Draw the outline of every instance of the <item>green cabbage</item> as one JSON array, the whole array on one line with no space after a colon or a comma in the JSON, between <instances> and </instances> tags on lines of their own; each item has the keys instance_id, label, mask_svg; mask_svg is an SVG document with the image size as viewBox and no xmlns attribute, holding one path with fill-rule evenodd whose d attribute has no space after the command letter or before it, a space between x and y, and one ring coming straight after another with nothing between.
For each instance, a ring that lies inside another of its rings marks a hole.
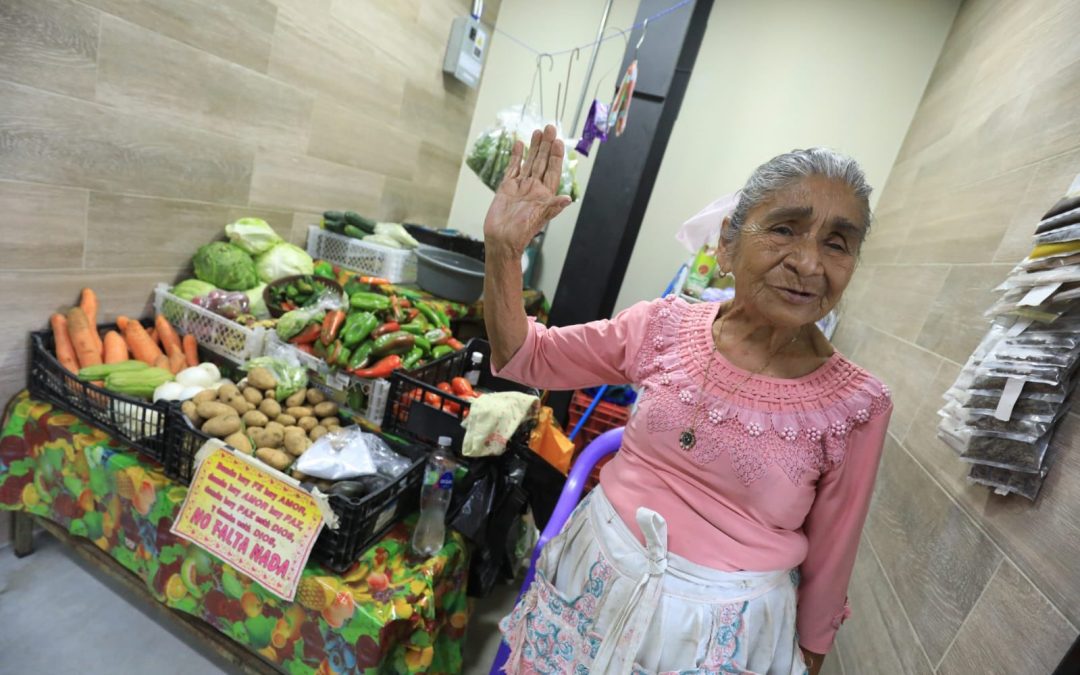
<instances>
[{"instance_id":1,"label":"green cabbage","mask_svg":"<svg viewBox=\"0 0 1080 675\"><path fill-rule=\"evenodd\" d=\"M174 286L171 290L172 294L184 300L189 301L196 297L204 296L217 288L214 285L197 279L187 279Z\"/></svg>"},{"instance_id":2,"label":"green cabbage","mask_svg":"<svg viewBox=\"0 0 1080 675\"><path fill-rule=\"evenodd\" d=\"M257 285L259 281L253 260L244 250L232 244L223 242L215 242L200 247L193 259L195 275L199 280L212 284L221 289L239 291L247 290Z\"/></svg>"},{"instance_id":3,"label":"green cabbage","mask_svg":"<svg viewBox=\"0 0 1080 675\"><path fill-rule=\"evenodd\" d=\"M259 279L263 282L270 283L279 279L295 275L314 274L314 261L305 251L294 245L282 242L257 257L255 265Z\"/></svg>"},{"instance_id":4,"label":"green cabbage","mask_svg":"<svg viewBox=\"0 0 1080 675\"><path fill-rule=\"evenodd\" d=\"M245 291L249 300L249 313L259 318L268 317L269 313L268 309L265 303L263 292L267 285L266 283L260 283L259 285L249 290Z\"/></svg>"},{"instance_id":5,"label":"green cabbage","mask_svg":"<svg viewBox=\"0 0 1080 675\"><path fill-rule=\"evenodd\" d=\"M270 226L267 222L261 219L249 217L240 219L226 226L225 231L231 242L253 256L265 252L283 240Z\"/></svg>"}]
</instances>

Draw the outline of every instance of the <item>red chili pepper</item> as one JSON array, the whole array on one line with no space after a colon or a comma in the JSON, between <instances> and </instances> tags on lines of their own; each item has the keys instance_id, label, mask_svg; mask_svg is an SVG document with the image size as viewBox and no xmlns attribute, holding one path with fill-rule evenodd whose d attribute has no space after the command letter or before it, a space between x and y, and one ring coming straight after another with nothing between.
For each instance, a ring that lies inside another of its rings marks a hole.
<instances>
[{"instance_id":1,"label":"red chili pepper","mask_svg":"<svg viewBox=\"0 0 1080 675\"><path fill-rule=\"evenodd\" d=\"M309 355L313 354L313 350L311 344L298 344L294 346L298 350L304 353Z\"/></svg>"},{"instance_id":2,"label":"red chili pepper","mask_svg":"<svg viewBox=\"0 0 1080 675\"><path fill-rule=\"evenodd\" d=\"M406 315L403 323L410 323L414 321L418 317L420 313L418 309L414 308L408 308L406 311Z\"/></svg>"},{"instance_id":3,"label":"red chili pepper","mask_svg":"<svg viewBox=\"0 0 1080 675\"><path fill-rule=\"evenodd\" d=\"M390 295L391 311L391 315L394 322L400 323L402 316L401 306L399 297L395 294Z\"/></svg>"},{"instance_id":4,"label":"red chili pepper","mask_svg":"<svg viewBox=\"0 0 1080 675\"><path fill-rule=\"evenodd\" d=\"M292 311L298 308L293 302L287 300L281 303L281 308L286 311Z\"/></svg>"},{"instance_id":5,"label":"red chili pepper","mask_svg":"<svg viewBox=\"0 0 1080 675\"><path fill-rule=\"evenodd\" d=\"M400 307L404 309L412 308L412 302L407 298L402 297L399 300Z\"/></svg>"},{"instance_id":6,"label":"red chili pepper","mask_svg":"<svg viewBox=\"0 0 1080 675\"><path fill-rule=\"evenodd\" d=\"M445 343L450 346L457 351L462 351L465 347L465 345L455 338L451 337Z\"/></svg>"},{"instance_id":7,"label":"red chili pepper","mask_svg":"<svg viewBox=\"0 0 1080 675\"><path fill-rule=\"evenodd\" d=\"M310 323L302 331L290 339L289 342L295 345L300 345L302 344L309 345L319 338L322 328L319 323Z\"/></svg>"},{"instance_id":8,"label":"red chili pepper","mask_svg":"<svg viewBox=\"0 0 1080 675\"><path fill-rule=\"evenodd\" d=\"M476 393L471 384L465 377L456 377L451 380L451 386L454 394L463 398L472 398L476 397Z\"/></svg>"},{"instance_id":9,"label":"red chili pepper","mask_svg":"<svg viewBox=\"0 0 1080 675\"><path fill-rule=\"evenodd\" d=\"M336 340L339 332L344 322L346 315L344 311L338 310L331 310L326 313L322 325L320 339L324 345L329 345Z\"/></svg>"},{"instance_id":10,"label":"red chili pepper","mask_svg":"<svg viewBox=\"0 0 1080 675\"><path fill-rule=\"evenodd\" d=\"M388 321L375 329L369 336L372 340L383 335L398 331L400 330L400 324L395 321Z\"/></svg>"},{"instance_id":11,"label":"red chili pepper","mask_svg":"<svg viewBox=\"0 0 1080 675\"><path fill-rule=\"evenodd\" d=\"M378 361L370 368L351 371L354 376L365 379L387 378L393 371L401 367L402 360L400 355L389 355Z\"/></svg>"},{"instance_id":12,"label":"red chili pepper","mask_svg":"<svg viewBox=\"0 0 1080 675\"><path fill-rule=\"evenodd\" d=\"M359 283L382 286L391 284L391 282L384 278L359 275L354 277Z\"/></svg>"}]
</instances>

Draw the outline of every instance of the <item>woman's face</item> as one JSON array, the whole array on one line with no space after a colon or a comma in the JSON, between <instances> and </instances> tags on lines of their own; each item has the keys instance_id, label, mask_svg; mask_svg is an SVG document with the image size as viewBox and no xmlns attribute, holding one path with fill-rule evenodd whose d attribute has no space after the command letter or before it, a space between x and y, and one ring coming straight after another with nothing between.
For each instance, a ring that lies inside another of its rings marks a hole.
<instances>
[{"instance_id":1,"label":"woman's face","mask_svg":"<svg viewBox=\"0 0 1080 675\"><path fill-rule=\"evenodd\" d=\"M773 193L770 198L750 210L741 232L731 244L722 243L720 259L726 269L735 275L736 300L746 304L772 324L793 328L817 321L835 307L853 274L858 251L865 234L861 204L845 183L814 174ZM729 219L725 219L724 228L730 227Z\"/></svg>"}]
</instances>

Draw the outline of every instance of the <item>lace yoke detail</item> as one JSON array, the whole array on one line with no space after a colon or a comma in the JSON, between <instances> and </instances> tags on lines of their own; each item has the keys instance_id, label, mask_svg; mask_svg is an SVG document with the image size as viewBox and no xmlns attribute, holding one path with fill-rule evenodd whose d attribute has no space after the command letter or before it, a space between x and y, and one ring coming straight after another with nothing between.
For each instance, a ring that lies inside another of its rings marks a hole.
<instances>
[{"instance_id":1,"label":"lace yoke detail","mask_svg":"<svg viewBox=\"0 0 1080 675\"><path fill-rule=\"evenodd\" d=\"M745 486L764 476L774 462L796 486L842 462L851 432L887 410L890 404L889 388L864 370L837 353L815 371L803 377L789 380L752 375L714 353L711 326L717 311L716 303L689 304L670 296L650 309L648 332L639 357L639 378L646 386L647 428L651 433L680 432L694 423L695 412L701 407L696 426L696 444L689 454L694 462L704 466L728 452L734 472ZM709 368L708 359L715 359Z\"/></svg>"}]
</instances>

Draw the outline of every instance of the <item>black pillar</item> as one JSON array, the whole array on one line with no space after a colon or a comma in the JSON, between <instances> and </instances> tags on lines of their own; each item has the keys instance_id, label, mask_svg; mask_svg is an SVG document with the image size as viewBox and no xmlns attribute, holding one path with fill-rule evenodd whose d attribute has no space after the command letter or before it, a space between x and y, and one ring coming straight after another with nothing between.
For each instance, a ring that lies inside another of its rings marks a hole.
<instances>
[{"instance_id":1,"label":"black pillar","mask_svg":"<svg viewBox=\"0 0 1080 675\"><path fill-rule=\"evenodd\" d=\"M637 54L639 72L625 133L619 138L611 137L598 151L554 297L549 321L552 326L570 325L611 317L652 191L705 31L713 0L696 0L632 32L618 79L635 56L635 46L644 31L646 36ZM640 0L635 25L673 5L671 0ZM563 422L570 394L552 394L548 402Z\"/></svg>"}]
</instances>

